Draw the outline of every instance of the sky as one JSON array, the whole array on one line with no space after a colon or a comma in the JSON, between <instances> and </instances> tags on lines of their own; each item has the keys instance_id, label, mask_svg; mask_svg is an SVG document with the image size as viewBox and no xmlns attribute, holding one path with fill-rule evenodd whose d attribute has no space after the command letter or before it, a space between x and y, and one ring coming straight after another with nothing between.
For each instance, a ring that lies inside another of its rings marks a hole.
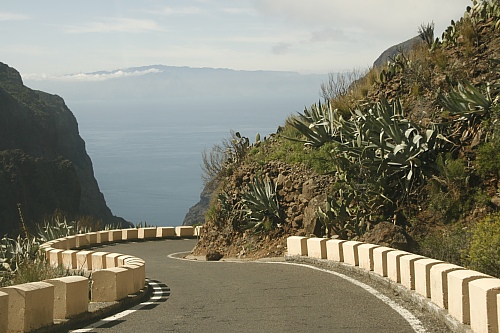
<instances>
[{"instance_id":1,"label":"sky","mask_svg":"<svg viewBox=\"0 0 500 333\"><path fill-rule=\"evenodd\" d=\"M78 1L56 0L47 1L31 0L14 1L0 0L0 61L20 71L23 76L31 78L56 76L159 64L171 66L226 68L238 70L264 70L295 71L303 73L325 73L368 68L386 48L415 36L421 24L434 22L436 35L440 36L452 19L460 19L471 0L226 0L94 0Z\"/></svg>"}]
</instances>

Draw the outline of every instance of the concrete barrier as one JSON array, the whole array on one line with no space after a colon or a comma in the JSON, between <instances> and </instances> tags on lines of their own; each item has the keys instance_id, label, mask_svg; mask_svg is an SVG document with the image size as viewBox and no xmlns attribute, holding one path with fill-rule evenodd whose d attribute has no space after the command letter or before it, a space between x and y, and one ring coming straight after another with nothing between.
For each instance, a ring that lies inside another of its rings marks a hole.
<instances>
[{"instance_id":1,"label":"concrete barrier","mask_svg":"<svg viewBox=\"0 0 500 333\"><path fill-rule=\"evenodd\" d=\"M354 241L347 241L343 243L342 243L344 259L344 263L354 266L359 266L359 260L358 247L362 244L364 244L362 242Z\"/></svg>"},{"instance_id":2,"label":"concrete barrier","mask_svg":"<svg viewBox=\"0 0 500 333\"><path fill-rule=\"evenodd\" d=\"M176 237L175 228L173 227L158 227L156 230L156 237L159 238L169 238Z\"/></svg>"},{"instance_id":3,"label":"concrete barrier","mask_svg":"<svg viewBox=\"0 0 500 333\"><path fill-rule=\"evenodd\" d=\"M151 239L156 238L156 227L150 227L146 228L139 228L138 231L138 238L141 239Z\"/></svg>"},{"instance_id":4,"label":"concrete barrier","mask_svg":"<svg viewBox=\"0 0 500 333\"><path fill-rule=\"evenodd\" d=\"M498 294L497 297L497 314L498 322L497 324L499 329L498 329L500 332L500 294Z\"/></svg>"},{"instance_id":5,"label":"concrete barrier","mask_svg":"<svg viewBox=\"0 0 500 333\"><path fill-rule=\"evenodd\" d=\"M92 269L93 271L97 270L106 269L106 256L110 253L108 252L94 252L91 254L92 262Z\"/></svg>"},{"instance_id":6,"label":"concrete barrier","mask_svg":"<svg viewBox=\"0 0 500 333\"><path fill-rule=\"evenodd\" d=\"M178 226L176 227L175 228L175 232L177 237L194 237L194 227L192 226Z\"/></svg>"},{"instance_id":7,"label":"concrete barrier","mask_svg":"<svg viewBox=\"0 0 500 333\"><path fill-rule=\"evenodd\" d=\"M120 300L128 296L127 278L129 278L129 274L127 268L117 267L106 269L93 272L92 277L92 285L91 300L94 302L110 302Z\"/></svg>"},{"instance_id":8,"label":"concrete barrier","mask_svg":"<svg viewBox=\"0 0 500 333\"><path fill-rule=\"evenodd\" d=\"M424 259L420 259L415 262L415 291L422 296L429 298L431 297L430 270L434 265L443 263L442 261L428 258Z\"/></svg>"},{"instance_id":9,"label":"concrete barrier","mask_svg":"<svg viewBox=\"0 0 500 333\"><path fill-rule=\"evenodd\" d=\"M108 253L106 256L106 268L119 267L118 258L121 256L123 256L123 254L117 253Z\"/></svg>"},{"instance_id":10,"label":"concrete barrier","mask_svg":"<svg viewBox=\"0 0 500 333\"><path fill-rule=\"evenodd\" d=\"M104 244L109 242L109 231L98 231L97 234L97 243L100 244Z\"/></svg>"},{"instance_id":11,"label":"concrete barrier","mask_svg":"<svg viewBox=\"0 0 500 333\"><path fill-rule=\"evenodd\" d=\"M68 236L66 237L67 241L67 249L75 249L77 247L77 243L76 236Z\"/></svg>"},{"instance_id":12,"label":"concrete barrier","mask_svg":"<svg viewBox=\"0 0 500 333\"><path fill-rule=\"evenodd\" d=\"M469 285L470 309L470 324L473 331L474 332L482 333L499 332L500 328L498 310L498 298L500 294L500 279L492 278L481 278L470 282Z\"/></svg>"},{"instance_id":13,"label":"concrete barrier","mask_svg":"<svg viewBox=\"0 0 500 333\"><path fill-rule=\"evenodd\" d=\"M9 294L8 294L4 292L0 291L0 332L2 333L7 332L8 328L8 318L9 310L8 312L9 306Z\"/></svg>"},{"instance_id":14,"label":"concrete barrier","mask_svg":"<svg viewBox=\"0 0 500 333\"><path fill-rule=\"evenodd\" d=\"M61 239L57 239L55 243L53 243L52 247L58 249L60 249L65 250L69 248L68 245L68 240L65 238L59 238Z\"/></svg>"},{"instance_id":15,"label":"concrete barrier","mask_svg":"<svg viewBox=\"0 0 500 333\"><path fill-rule=\"evenodd\" d=\"M444 309L448 309L448 280L447 275L452 271L464 269L464 268L453 264L445 263L440 263L442 264L437 264L431 267L430 272L431 296L432 302Z\"/></svg>"},{"instance_id":16,"label":"concrete barrier","mask_svg":"<svg viewBox=\"0 0 500 333\"><path fill-rule=\"evenodd\" d=\"M189 226L176 228L172 227L127 229L94 232L65 237L47 242L40 245L40 251L45 254L51 265L62 265L69 269L79 269L92 272L91 298L93 302L109 302L125 298L128 294L137 292L144 288L146 279L145 262L140 258L124 254L96 251L80 250L93 245L124 240L135 240L139 238L150 239L158 238L191 237L195 234L199 235L201 227L194 228ZM39 282L12 286L0 289L0 332L30 331L46 325L52 324L54 319L64 319L88 311L88 278L80 276L70 276Z\"/></svg>"},{"instance_id":17,"label":"concrete barrier","mask_svg":"<svg viewBox=\"0 0 500 333\"><path fill-rule=\"evenodd\" d=\"M86 233L85 236L88 243L88 245L94 245L98 243L97 232L89 232L91 233Z\"/></svg>"},{"instance_id":18,"label":"concrete barrier","mask_svg":"<svg viewBox=\"0 0 500 333\"><path fill-rule=\"evenodd\" d=\"M53 319L65 319L88 311L88 280L86 277L78 276L69 276L60 278L46 280L45 282L54 285L54 302Z\"/></svg>"},{"instance_id":19,"label":"concrete barrier","mask_svg":"<svg viewBox=\"0 0 500 333\"><path fill-rule=\"evenodd\" d=\"M78 251L74 250L66 250L62 252L62 264L64 268L69 269L76 269L77 267L77 255Z\"/></svg>"},{"instance_id":20,"label":"concrete barrier","mask_svg":"<svg viewBox=\"0 0 500 333\"><path fill-rule=\"evenodd\" d=\"M400 258L405 255L412 254L405 251L397 250L393 251L387 252L387 277L391 280L397 283L400 283L401 281Z\"/></svg>"},{"instance_id":21,"label":"concrete barrier","mask_svg":"<svg viewBox=\"0 0 500 333\"><path fill-rule=\"evenodd\" d=\"M326 246L327 239L325 238L310 238L308 239L307 240L307 249L308 253L307 255L312 258L327 259Z\"/></svg>"},{"instance_id":22,"label":"concrete barrier","mask_svg":"<svg viewBox=\"0 0 500 333\"><path fill-rule=\"evenodd\" d=\"M449 314L464 324L470 324L470 307L471 305L469 295L469 284L470 282L480 278L485 278L489 277L488 275L470 270L456 270L451 272L447 275L448 283L448 305L448 310Z\"/></svg>"},{"instance_id":23,"label":"concrete barrier","mask_svg":"<svg viewBox=\"0 0 500 333\"><path fill-rule=\"evenodd\" d=\"M109 233L109 241L112 242L117 242L122 240L122 230L110 230Z\"/></svg>"},{"instance_id":24,"label":"concrete barrier","mask_svg":"<svg viewBox=\"0 0 500 333\"><path fill-rule=\"evenodd\" d=\"M353 266L358 265L360 270L371 271L394 282L399 283L406 288L426 298L430 298L434 305L430 307L433 311L437 311L436 305L449 313L445 320L449 322L454 319L463 324L470 324L473 332L493 332L498 333L500 329L500 279L493 278L485 274L469 270L459 266L387 247L353 241L330 239L325 242L328 260L344 263ZM324 258L322 246L324 239L320 238L306 238L308 256L312 258ZM288 255L298 255L302 250L301 245L305 237L292 236L287 239ZM450 326L460 325L455 322ZM462 328L467 331L467 327Z\"/></svg>"},{"instance_id":25,"label":"concrete barrier","mask_svg":"<svg viewBox=\"0 0 500 333\"><path fill-rule=\"evenodd\" d=\"M373 271L374 269L374 263L373 250L381 246L371 244L367 244L365 243L358 246L359 267L365 269L369 271Z\"/></svg>"},{"instance_id":26,"label":"concrete barrier","mask_svg":"<svg viewBox=\"0 0 500 333\"><path fill-rule=\"evenodd\" d=\"M59 249L53 249L45 253L49 256L47 258L51 266L58 266L63 264L62 257L62 252L65 250Z\"/></svg>"},{"instance_id":27,"label":"concrete barrier","mask_svg":"<svg viewBox=\"0 0 500 333\"><path fill-rule=\"evenodd\" d=\"M141 269L141 265L137 264L127 264L119 267L126 268L129 272L130 276L128 282L130 283L127 287L128 293L131 294L135 293L139 291L143 288L144 284L142 279L143 275Z\"/></svg>"},{"instance_id":28,"label":"concrete barrier","mask_svg":"<svg viewBox=\"0 0 500 333\"><path fill-rule=\"evenodd\" d=\"M77 269L91 271L92 269L92 255L95 251L79 251L76 256L77 256Z\"/></svg>"},{"instance_id":29,"label":"concrete barrier","mask_svg":"<svg viewBox=\"0 0 500 333\"><path fill-rule=\"evenodd\" d=\"M387 253L391 251L395 251L396 250L391 248L382 246L374 249L373 251L374 265L374 269L373 267L374 272L380 275L381 276L386 277L388 276L387 271Z\"/></svg>"},{"instance_id":30,"label":"concrete barrier","mask_svg":"<svg viewBox=\"0 0 500 333\"><path fill-rule=\"evenodd\" d=\"M129 255L122 255L117 258L118 264L118 266L122 266L126 264L125 261L126 259L130 258L134 258L133 256Z\"/></svg>"},{"instance_id":31,"label":"concrete barrier","mask_svg":"<svg viewBox=\"0 0 500 333\"><path fill-rule=\"evenodd\" d=\"M333 239L329 240L328 239L326 243L327 251L327 259L330 260L338 262L344 262L344 258L343 251L342 243L346 242L345 240Z\"/></svg>"},{"instance_id":32,"label":"concrete barrier","mask_svg":"<svg viewBox=\"0 0 500 333\"><path fill-rule=\"evenodd\" d=\"M288 255L291 255L306 256L308 252L307 247L307 237L299 236L292 236L287 238L287 251Z\"/></svg>"},{"instance_id":33,"label":"concrete barrier","mask_svg":"<svg viewBox=\"0 0 500 333\"><path fill-rule=\"evenodd\" d=\"M407 288L411 290L415 290L415 262L421 259L425 259L425 257L419 255L411 254L407 254L409 255L404 255L400 257L400 268L401 284Z\"/></svg>"},{"instance_id":34,"label":"concrete barrier","mask_svg":"<svg viewBox=\"0 0 500 333\"><path fill-rule=\"evenodd\" d=\"M127 241L133 240L137 240L138 238L138 229L132 228L128 229L122 229L122 240Z\"/></svg>"},{"instance_id":35,"label":"concrete barrier","mask_svg":"<svg viewBox=\"0 0 500 333\"><path fill-rule=\"evenodd\" d=\"M0 288L0 291L8 294L8 332L26 332L53 324L54 296L54 286L46 282L33 282Z\"/></svg>"}]
</instances>

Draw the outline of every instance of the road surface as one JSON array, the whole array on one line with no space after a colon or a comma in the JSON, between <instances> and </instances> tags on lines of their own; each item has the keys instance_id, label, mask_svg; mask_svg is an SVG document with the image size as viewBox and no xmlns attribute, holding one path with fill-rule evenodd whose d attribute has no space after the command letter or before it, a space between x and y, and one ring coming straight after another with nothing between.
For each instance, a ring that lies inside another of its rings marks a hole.
<instances>
[{"instance_id":1,"label":"road surface","mask_svg":"<svg viewBox=\"0 0 500 333\"><path fill-rule=\"evenodd\" d=\"M392 332L425 332L418 321L413 324L380 299L361 287L335 275L306 267L279 263L247 262L208 262L176 259L173 254L193 250L196 240L164 240L135 243L116 244L105 247L105 251L136 255L146 261L146 274L149 279L156 281L162 286L163 300L136 311L128 311L126 316L118 316L118 320L108 321L105 327L89 328L80 331L113 333L142 332L352 332Z\"/></svg>"}]
</instances>

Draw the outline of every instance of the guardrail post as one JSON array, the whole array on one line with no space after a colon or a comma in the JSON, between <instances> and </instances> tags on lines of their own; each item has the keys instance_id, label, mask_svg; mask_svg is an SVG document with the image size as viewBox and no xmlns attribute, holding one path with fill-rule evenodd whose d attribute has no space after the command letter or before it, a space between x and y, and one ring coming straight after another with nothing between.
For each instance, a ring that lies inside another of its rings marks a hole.
<instances>
[{"instance_id":1,"label":"guardrail post","mask_svg":"<svg viewBox=\"0 0 500 333\"><path fill-rule=\"evenodd\" d=\"M469 286L470 306L470 319L472 331L480 333L485 332L489 333L492 332L499 332L498 307L497 300L500 293L500 279L492 278L482 278L470 282Z\"/></svg>"},{"instance_id":2,"label":"guardrail post","mask_svg":"<svg viewBox=\"0 0 500 333\"><path fill-rule=\"evenodd\" d=\"M359 266L359 260L358 247L363 243L356 241L347 241L343 243L342 243L344 258L344 262L347 264L354 266Z\"/></svg>"},{"instance_id":3,"label":"guardrail post","mask_svg":"<svg viewBox=\"0 0 500 333\"><path fill-rule=\"evenodd\" d=\"M301 236L292 236L287 238L287 251L288 255L292 255L307 256L308 252L307 247L307 237Z\"/></svg>"},{"instance_id":4,"label":"guardrail post","mask_svg":"<svg viewBox=\"0 0 500 333\"><path fill-rule=\"evenodd\" d=\"M93 272L92 277L92 289L91 298L93 302L107 302L116 301L125 298L128 294L127 279L129 278L129 274L127 268L115 267L113 268L105 269Z\"/></svg>"},{"instance_id":5,"label":"guardrail post","mask_svg":"<svg viewBox=\"0 0 500 333\"><path fill-rule=\"evenodd\" d=\"M421 259L426 259L425 257L418 255L412 254L408 254L410 255L405 255L400 258L400 264L401 284L410 290L415 290L415 262Z\"/></svg>"},{"instance_id":6,"label":"guardrail post","mask_svg":"<svg viewBox=\"0 0 500 333\"><path fill-rule=\"evenodd\" d=\"M175 227L175 232L177 237L193 237L194 235L194 227L192 226L179 226Z\"/></svg>"},{"instance_id":7,"label":"guardrail post","mask_svg":"<svg viewBox=\"0 0 500 333\"><path fill-rule=\"evenodd\" d=\"M491 276L471 270L457 270L451 272L447 275L448 283L448 288L450 291L448 294L448 310L449 314L464 324L470 324L470 311L469 284L470 282L480 278L487 278Z\"/></svg>"},{"instance_id":8,"label":"guardrail post","mask_svg":"<svg viewBox=\"0 0 500 333\"><path fill-rule=\"evenodd\" d=\"M307 241L307 256L312 258L325 259L327 258L326 247L327 238L308 238Z\"/></svg>"},{"instance_id":9,"label":"guardrail post","mask_svg":"<svg viewBox=\"0 0 500 333\"><path fill-rule=\"evenodd\" d=\"M462 270L466 268L452 264L446 263L440 263L442 264L437 264L431 267L430 271L431 297L431 301L437 305L444 309L448 309L448 282L447 275L451 272L457 270Z\"/></svg>"},{"instance_id":10,"label":"guardrail post","mask_svg":"<svg viewBox=\"0 0 500 333\"><path fill-rule=\"evenodd\" d=\"M1 288L0 291L8 294L9 303L8 316L8 332L25 332L34 330L38 328L53 324L54 296L54 286L46 282L32 282Z\"/></svg>"},{"instance_id":11,"label":"guardrail post","mask_svg":"<svg viewBox=\"0 0 500 333\"><path fill-rule=\"evenodd\" d=\"M0 291L0 333L4 333L7 332L8 328L8 322L9 316L8 318L9 310L9 294L8 294L4 292Z\"/></svg>"},{"instance_id":12,"label":"guardrail post","mask_svg":"<svg viewBox=\"0 0 500 333\"><path fill-rule=\"evenodd\" d=\"M157 232L156 235L157 238L161 238L176 237L175 228L173 227L158 227L156 231Z\"/></svg>"},{"instance_id":13,"label":"guardrail post","mask_svg":"<svg viewBox=\"0 0 500 333\"><path fill-rule=\"evenodd\" d=\"M61 319L68 318L75 315L89 311L88 310L88 279L81 276L66 276L68 277L57 278L44 281L51 284L54 286L54 295L55 299L54 306L54 319Z\"/></svg>"},{"instance_id":14,"label":"guardrail post","mask_svg":"<svg viewBox=\"0 0 500 333\"><path fill-rule=\"evenodd\" d=\"M379 245L369 244L362 244L358 246L359 267L365 269L369 271L373 271L374 269L374 259L373 252L376 248L380 247Z\"/></svg>"}]
</instances>

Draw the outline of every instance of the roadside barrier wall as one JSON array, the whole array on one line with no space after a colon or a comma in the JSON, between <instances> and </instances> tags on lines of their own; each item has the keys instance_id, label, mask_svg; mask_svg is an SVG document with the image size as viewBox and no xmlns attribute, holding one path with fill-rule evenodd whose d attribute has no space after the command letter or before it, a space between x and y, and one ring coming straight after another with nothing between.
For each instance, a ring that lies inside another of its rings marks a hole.
<instances>
[{"instance_id":1,"label":"roadside barrier wall","mask_svg":"<svg viewBox=\"0 0 500 333\"><path fill-rule=\"evenodd\" d=\"M99 251L93 251L90 247L120 242L143 240L195 237L200 234L201 227L182 226L178 227L136 228L102 231L76 235L50 241L40 245L40 251L44 252L49 263L54 266L59 266L79 272L85 276L70 276L37 282L23 284L0 288L0 333L9 332L28 332L52 324L56 321L70 318L89 311L89 287L90 285L91 302L114 302L125 298L142 290L145 286L145 261L140 258L129 255ZM86 277L90 273L90 280Z\"/></svg>"},{"instance_id":2,"label":"roadside barrier wall","mask_svg":"<svg viewBox=\"0 0 500 333\"><path fill-rule=\"evenodd\" d=\"M391 248L365 243L333 239L329 240L322 238L310 238L299 236L292 236L287 239L288 256L305 256L318 259L324 259L349 265L378 275L387 278L390 283L396 283L426 299L438 307L444 310L458 322L465 325L470 325L471 332L484 333L500 333L500 279L455 265Z\"/></svg>"}]
</instances>

